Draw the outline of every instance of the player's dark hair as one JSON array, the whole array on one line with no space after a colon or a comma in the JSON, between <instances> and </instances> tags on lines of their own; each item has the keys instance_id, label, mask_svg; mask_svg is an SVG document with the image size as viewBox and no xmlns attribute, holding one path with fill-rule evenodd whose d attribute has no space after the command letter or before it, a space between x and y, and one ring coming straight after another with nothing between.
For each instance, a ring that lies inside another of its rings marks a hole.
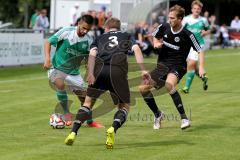
<instances>
[{"instance_id":1,"label":"player's dark hair","mask_svg":"<svg viewBox=\"0 0 240 160\"><path fill-rule=\"evenodd\" d=\"M110 28L115 28L119 30L120 30L121 24L120 20L116 18L110 17L112 18L110 18L105 22L104 26Z\"/></svg>"},{"instance_id":2,"label":"player's dark hair","mask_svg":"<svg viewBox=\"0 0 240 160\"><path fill-rule=\"evenodd\" d=\"M177 18L183 19L185 15L185 9L178 5L173 5L175 6L171 7L169 11L171 12L174 11L176 12Z\"/></svg>"},{"instance_id":3,"label":"player's dark hair","mask_svg":"<svg viewBox=\"0 0 240 160\"><path fill-rule=\"evenodd\" d=\"M90 15L86 15L88 14L84 15L79 19L79 21L83 21L90 25L93 25L94 20L92 16Z\"/></svg>"}]
</instances>

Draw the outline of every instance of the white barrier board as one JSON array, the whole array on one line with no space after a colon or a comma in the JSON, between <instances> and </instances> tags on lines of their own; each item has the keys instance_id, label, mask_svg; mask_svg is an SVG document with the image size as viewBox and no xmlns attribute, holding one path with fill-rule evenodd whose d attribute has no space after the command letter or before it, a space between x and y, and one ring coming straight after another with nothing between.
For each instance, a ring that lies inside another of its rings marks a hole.
<instances>
[{"instance_id":1,"label":"white barrier board","mask_svg":"<svg viewBox=\"0 0 240 160\"><path fill-rule=\"evenodd\" d=\"M32 64L43 63L44 57L43 45L44 41L43 33L0 33L0 66L10 66L19 65Z\"/></svg>"}]
</instances>

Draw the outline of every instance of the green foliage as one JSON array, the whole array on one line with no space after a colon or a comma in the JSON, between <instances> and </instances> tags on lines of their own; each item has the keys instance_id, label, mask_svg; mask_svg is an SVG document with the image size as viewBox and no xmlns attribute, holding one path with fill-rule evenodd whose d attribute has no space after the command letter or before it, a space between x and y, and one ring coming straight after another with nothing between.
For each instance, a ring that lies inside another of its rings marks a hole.
<instances>
[{"instance_id":1,"label":"green foliage","mask_svg":"<svg viewBox=\"0 0 240 160\"><path fill-rule=\"evenodd\" d=\"M19 15L18 4L19 6L18 0L4 1L6 0L0 0L0 20L4 22L15 22L16 20Z\"/></svg>"},{"instance_id":2,"label":"green foliage","mask_svg":"<svg viewBox=\"0 0 240 160\"><path fill-rule=\"evenodd\" d=\"M38 9L45 8L48 10L49 10L50 6L50 0L0 0L0 21L3 21L3 23L10 22L14 23L14 27L21 28L25 27L24 26L24 15L27 14L28 16L28 21L30 20L30 16L33 14L35 9L38 8Z\"/></svg>"}]
</instances>

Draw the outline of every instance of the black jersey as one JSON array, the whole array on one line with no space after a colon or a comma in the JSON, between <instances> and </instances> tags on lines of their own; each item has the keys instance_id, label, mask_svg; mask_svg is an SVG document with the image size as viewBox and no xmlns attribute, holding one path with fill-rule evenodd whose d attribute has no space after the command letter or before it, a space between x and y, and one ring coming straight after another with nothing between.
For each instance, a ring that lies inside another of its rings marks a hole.
<instances>
[{"instance_id":1,"label":"black jersey","mask_svg":"<svg viewBox=\"0 0 240 160\"><path fill-rule=\"evenodd\" d=\"M179 66L186 67L187 63L186 62L187 57L192 46L197 52L201 52L201 48L193 33L188 30L184 28L180 29L178 32L174 32L171 27L169 23L165 23L160 25L159 25L157 29L152 34L155 38L164 40L163 41L163 45L160 53L158 54L162 54L158 57L158 62L162 62L168 66Z\"/></svg>"},{"instance_id":2,"label":"black jersey","mask_svg":"<svg viewBox=\"0 0 240 160\"><path fill-rule=\"evenodd\" d=\"M131 37L131 35L125 32L117 31L112 31L105 33L97 38L95 40L92 44L91 47L91 49L96 48L98 52L97 54L97 58L99 58L104 64L109 65L122 65L127 63L127 57L129 50L131 50L133 45L135 44L134 40Z\"/></svg>"}]
</instances>

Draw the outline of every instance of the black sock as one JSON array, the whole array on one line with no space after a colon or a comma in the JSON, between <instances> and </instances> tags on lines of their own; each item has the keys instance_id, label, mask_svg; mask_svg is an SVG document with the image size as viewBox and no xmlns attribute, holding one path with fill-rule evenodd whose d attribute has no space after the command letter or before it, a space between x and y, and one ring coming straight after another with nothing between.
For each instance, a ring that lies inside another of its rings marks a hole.
<instances>
[{"instance_id":1,"label":"black sock","mask_svg":"<svg viewBox=\"0 0 240 160\"><path fill-rule=\"evenodd\" d=\"M187 119L187 116L186 116L182 101L180 96L178 92L176 90L171 93L170 94L177 109L181 117L181 119Z\"/></svg>"},{"instance_id":2,"label":"black sock","mask_svg":"<svg viewBox=\"0 0 240 160\"><path fill-rule=\"evenodd\" d=\"M114 120L112 126L114 129L115 134L116 132L124 123L126 121L128 112L124 109L120 109L115 113L114 118Z\"/></svg>"},{"instance_id":3,"label":"black sock","mask_svg":"<svg viewBox=\"0 0 240 160\"><path fill-rule=\"evenodd\" d=\"M91 115L91 110L87 107L83 106L79 109L74 122L73 125L71 132L75 132L77 134L78 131L81 126L81 124L83 124Z\"/></svg>"},{"instance_id":4,"label":"black sock","mask_svg":"<svg viewBox=\"0 0 240 160\"><path fill-rule=\"evenodd\" d=\"M152 92L148 91L150 92L143 93L142 95L144 99L144 100L154 114L157 119L159 117L161 112L158 108L157 106L154 98Z\"/></svg>"}]
</instances>

